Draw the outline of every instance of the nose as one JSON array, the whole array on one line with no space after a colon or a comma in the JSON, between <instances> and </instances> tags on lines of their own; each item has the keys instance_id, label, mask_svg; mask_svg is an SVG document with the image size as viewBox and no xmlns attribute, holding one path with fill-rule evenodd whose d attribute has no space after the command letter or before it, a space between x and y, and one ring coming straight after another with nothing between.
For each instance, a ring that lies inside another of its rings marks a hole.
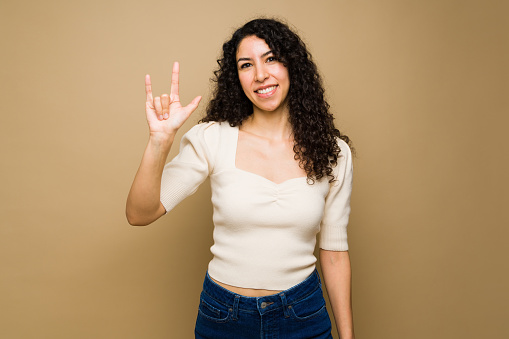
<instances>
[{"instance_id":1,"label":"nose","mask_svg":"<svg viewBox=\"0 0 509 339\"><path fill-rule=\"evenodd\" d=\"M262 64L256 67L256 69L255 80L258 82L262 82L266 79L268 78L268 73L264 64Z\"/></svg>"}]
</instances>

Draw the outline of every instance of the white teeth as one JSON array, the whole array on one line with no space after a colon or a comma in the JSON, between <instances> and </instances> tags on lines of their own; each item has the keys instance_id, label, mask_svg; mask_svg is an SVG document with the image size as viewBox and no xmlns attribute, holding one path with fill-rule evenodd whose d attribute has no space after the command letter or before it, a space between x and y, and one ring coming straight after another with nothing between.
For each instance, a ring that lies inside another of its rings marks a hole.
<instances>
[{"instance_id":1,"label":"white teeth","mask_svg":"<svg viewBox=\"0 0 509 339\"><path fill-rule=\"evenodd\" d=\"M270 92L276 88L276 86L272 86L264 89L257 90L257 93L261 94L265 94L269 92Z\"/></svg>"}]
</instances>

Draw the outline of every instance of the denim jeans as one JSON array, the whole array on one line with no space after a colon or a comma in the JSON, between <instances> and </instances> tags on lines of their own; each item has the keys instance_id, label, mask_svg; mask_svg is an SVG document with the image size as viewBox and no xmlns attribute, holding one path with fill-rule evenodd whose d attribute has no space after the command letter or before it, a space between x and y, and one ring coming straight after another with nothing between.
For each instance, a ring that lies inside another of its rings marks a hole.
<instances>
[{"instance_id":1,"label":"denim jeans","mask_svg":"<svg viewBox=\"0 0 509 339\"><path fill-rule=\"evenodd\" d=\"M332 339L331 330L331 324L322 293L320 278L316 270L302 282L280 293L262 297L247 297L232 292L215 283L207 274L203 285L195 330L195 338L204 339L302 339Z\"/></svg>"}]
</instances>

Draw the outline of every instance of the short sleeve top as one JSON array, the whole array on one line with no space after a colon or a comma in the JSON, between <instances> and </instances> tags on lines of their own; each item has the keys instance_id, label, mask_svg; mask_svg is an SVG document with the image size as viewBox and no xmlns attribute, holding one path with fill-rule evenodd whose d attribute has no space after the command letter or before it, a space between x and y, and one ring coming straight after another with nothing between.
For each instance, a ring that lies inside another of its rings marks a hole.
<instances>
[{"instance_id":1,"label":"short sleeve top","mask_svg":"<svg viewBox=\"0 0 509 339\"><path fill-rule=\"evenodd\" d=\"M165 166L161 184L161 201L167 213L186 197L194 193L205 178L210 177L212 196L214 229L213 233L214 243L211 249L213 256L208 268L209 275L218 281L236 287L276 290L288 289L307 278L315 268L316 258L313 253L318 232L320 248L336 251L348 251L347 228L350 211L350 199L352 188L352 159L350 149L344 141L337 139L341 150L333 173L336 180L330 184L327 177L309 184L306 177L293 178L277 184L261 176L235 167L235 158L239 129L226 123L210 122L196 125L184 135L181 142L179 154Z\"/></svg>"}]
</instances>

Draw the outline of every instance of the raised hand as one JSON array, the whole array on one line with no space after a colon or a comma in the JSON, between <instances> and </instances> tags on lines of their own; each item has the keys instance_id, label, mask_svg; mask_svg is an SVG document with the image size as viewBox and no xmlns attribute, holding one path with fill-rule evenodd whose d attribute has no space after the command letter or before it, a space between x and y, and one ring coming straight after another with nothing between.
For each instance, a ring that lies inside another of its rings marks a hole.
<instances>
[{"instance_id":1,"label":"raised hand","mask_svg":"<svg viewBox=\"0 0 509 339\"><path fill-rule=\"evenodd\" d=\"M188 119L191 114L197 107L202 97L197 95L187 106L183 107L180 102L179 95L179 63L175 62L173 66L170 91L170 95L166 94L153 98L152 93L150 76L147 74L145 79L146 101L146 115L151 135L155 134L167 137L174 136L177 131L184 123Z\"/></svg>"}]
</instances>

